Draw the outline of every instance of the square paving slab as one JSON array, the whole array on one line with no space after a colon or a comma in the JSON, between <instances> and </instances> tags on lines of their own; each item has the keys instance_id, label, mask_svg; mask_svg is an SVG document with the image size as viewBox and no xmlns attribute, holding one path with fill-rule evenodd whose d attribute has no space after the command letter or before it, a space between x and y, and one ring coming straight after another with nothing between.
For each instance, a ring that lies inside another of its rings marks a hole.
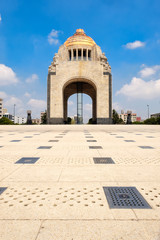
<instances>
[{"instance_id":1,"label":"square paving slab","mask_svg":"<svg viewBox=\"0 0 160 240\"><path fill-rule=\"evenodd\" d=\"M40 159L35 157L30 158L32 157L24 157L22 158L15 163L18 164L33 164Z\"/></svg>"},{"instance_id":2,"label":"square paving slab","mask_svg":"<svg viewBox=\"0 0 160 240\"><path fill-rule=\"evenodd\" d=\"M160 126L139 125L45 125L21 126L15 125L13 126L0 126L0 131L1 135L0 142L0 240L92 240L159 240L160 234Z\"/></svg>"}]
</instances>

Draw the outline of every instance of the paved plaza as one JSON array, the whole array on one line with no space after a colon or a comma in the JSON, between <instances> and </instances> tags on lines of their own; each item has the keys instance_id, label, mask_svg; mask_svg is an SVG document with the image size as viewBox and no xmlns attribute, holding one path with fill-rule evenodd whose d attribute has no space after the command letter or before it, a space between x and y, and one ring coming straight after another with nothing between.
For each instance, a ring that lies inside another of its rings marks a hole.
<instances>
[{"instance_id":1,"label":"paved plaza","mask_svg":"<svg viewBox=\"0 0 160 240\"><path fill-rule=\"evenodd\" d=\"M124 125L50 125L42 126L34 125L32 126L0 126L0 240L156 240L160 239L160 126L132 125L128 126Z\"/></svg>"}]
</instances>

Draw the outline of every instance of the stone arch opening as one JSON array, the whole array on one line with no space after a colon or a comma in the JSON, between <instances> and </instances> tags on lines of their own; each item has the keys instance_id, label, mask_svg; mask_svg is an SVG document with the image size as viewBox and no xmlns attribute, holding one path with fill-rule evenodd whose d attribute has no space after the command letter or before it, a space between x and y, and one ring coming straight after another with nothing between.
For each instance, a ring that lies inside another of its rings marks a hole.
<instances>
[{"instance_id":1,"label":"stone arch opening","mask_svg":"<svg viewBox=\"0 0 160 240\"><path fill-rule=\"evenodd\" d=\"M73 79L71 80L70 80L64 85L63 90L63 112L64 122L68 121L67 120L67 115L68 117L67 110L68 110L67 105L68 100L71 95L78 93L86 94L90 96L92 100L92 119L94 123L96 123L97 115L97 92L95 84L91 81L86 79ZM77 86L81 86L80 88Z\"/></svg>"}]
</instances>

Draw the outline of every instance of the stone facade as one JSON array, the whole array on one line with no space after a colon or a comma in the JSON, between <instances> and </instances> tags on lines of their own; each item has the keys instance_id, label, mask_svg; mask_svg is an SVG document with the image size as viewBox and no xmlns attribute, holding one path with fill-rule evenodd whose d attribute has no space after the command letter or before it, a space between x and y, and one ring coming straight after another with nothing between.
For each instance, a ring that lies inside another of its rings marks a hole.
<instances>
[{"instance_id":1,"label":"stone facade","mask_svg":"<svg viewBox=\"0 0 160 240\"><path fill-rule=\"evenodd\" d=\"M104 53L103 54L100 48L91 38L86 35L82 29L78 29L75 34L66 41L59 49L58 53L55 54L53 61L49 67L48 73L47 96L47 120L49 124L63 124L67 118L67 100L72 94L77 93L77 83L81 83L82 87L82 93L86 93L92 98L93 114L93 120L97 122L97 124L108 124L112 123L112 81L111 68Z\"/></svg>"}]
</instances>

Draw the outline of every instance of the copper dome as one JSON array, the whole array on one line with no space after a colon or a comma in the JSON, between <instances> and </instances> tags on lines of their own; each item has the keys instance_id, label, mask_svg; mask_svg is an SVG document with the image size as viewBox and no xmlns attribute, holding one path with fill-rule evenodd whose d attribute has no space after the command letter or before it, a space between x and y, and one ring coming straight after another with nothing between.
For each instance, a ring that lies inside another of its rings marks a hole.
<instances>
[{"instance_id":1,"label":"copper dome","mask_svg":"<svg viewBox=\"0 0 160 240\"><path fill-rule=\"evenodd\" d=\"M75 34L67 39L64 44L65 44L66 48L67 47L75 45L84 45L91 46L91 47L95 45L96 44L92 38L86 35L83 29L77 29Z\"/></svg>"}]
</instances>

